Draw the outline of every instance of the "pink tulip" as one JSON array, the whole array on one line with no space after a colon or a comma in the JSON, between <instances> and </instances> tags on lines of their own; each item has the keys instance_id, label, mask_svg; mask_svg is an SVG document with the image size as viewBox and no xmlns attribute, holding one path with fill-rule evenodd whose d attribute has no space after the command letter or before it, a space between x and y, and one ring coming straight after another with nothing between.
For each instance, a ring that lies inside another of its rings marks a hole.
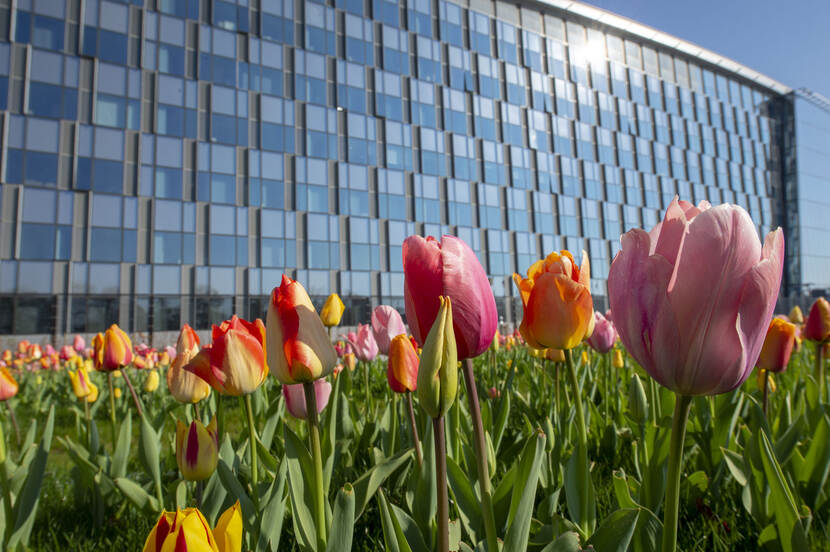
<instances>
[{"instance_id":1,"label":"pink tulip","mask_svg":"<svg viewBox=\"0 0 830 552\"><path fill-rule=\"evenodd\" d=\"M617 332L612 322L596 310L594 313L594 327L592 335L587 341L588 345L599 353L606 353L612 349L617 337Z\"/></svg>"},{"instance_id":2,"label":"pink tulip","mask_svg":"<svg viewBox=\"0 0 830 552\"><path fill-rule=\"evenodd\" d=\"M494 296L487 276L475 254L463 240L450 236L443 236L441 244L432 237L409 236L403 243L404 291L407 320L417 342L423 345L440 308L439 296L451 297L453 324L459 360L475 357L487 350L496 332L498 318Z\"/></svg>"},{"instance_id":3,"label":"pink tulip","mask_svg":"<svg viewBox=\"0 0 830 552\"><path fill-rule=\"evenodd\" d=\"M165 347L165 351L167 352L170 363L171 362L176 358L177 354L177 350L174 346L169 345Z\"/></svg>"},{"instance_id":4,"label":"pink tulip","mask_svg":"<svg viewBox=\"0 0 830 552\"><path fill-rule=\"evenodd\" d=\"M351 344L358 359L364 362L370 362L374 360L378 353L378 345L368 324L359 324L357 333L349 332L349 336L354 336L353 340L350 338Z\"/></svg>"},{"instance_id":5,"label":"pink tulip","mask_svg":"<svg viewBox=\"0 0 830 552\"><path fill-rule=\"evenodd\" d=\"M59 358L63 361L66 361L76 355L75 351L70 345L66 345L60 348Z\"/></svg>"},{"instance_id":6,"label":"pink tulip","mask_svg":"<svg viewBox=\"0 0 830 552\"><path fill-rule=\"evenodd\" d=\"M380 305L373 310L371 317L372 330L380 353L388 356L392 339L398 335L407 333L406 328L398 311L393 307L386 305Z\"/></svg>"},{"instance_id":7,"label":"pink tulip","mask_svg":"<svg viewBox=\"0 0 830 552\"><path fill-rule=\"evenodd\" d=\"M44 348L44 354L47 356L52 356L56 354L56 350L54 348L51 344L47 344Z\"/></svg>"},{"instance_id":8,"label":"pink tulip","mask_svg":"<svg viewBox=\"0 0 830 552\"><path fill-rule=\"evenodd\" d=\"M82 354L86 347L85 340L79 335L75 335L73 342L73 348L78 354Z\"/></svg>"},{"instance_id":9,"label":"pink tulip","mask_svg":"<svg viewBox=\"0 0 830 552\"><path fill-rule=\"evenodd\" d=\"M675 198L667 210L664 220L648 233L640 229L631 230L621 237L621 249L612 263L608 280L609 297L616 327L627 350L659 384L683 395L709 395L730 392L744 382L758 359L773 312L781 280L784 258L784 236L780 228L768 234L762 248L754 223L742 207L726 204L712 207L704 201L697 207Z\"/></svg>"},{"instance_id":10,"label":"pink tulip","mask_svg":"<svg viewBox=\"0 0 830 552\"><path fill-rule=\"evenodd\" d=\"M287 409L292 416L299 419L306 419L308 415L304 391L303 384L290 384L282 386L282 392L286 402ZM323 410L328 403L332 388L331 384L322 378L314 381L314 385L318 414Z\"/></svg>"}]
</instances>

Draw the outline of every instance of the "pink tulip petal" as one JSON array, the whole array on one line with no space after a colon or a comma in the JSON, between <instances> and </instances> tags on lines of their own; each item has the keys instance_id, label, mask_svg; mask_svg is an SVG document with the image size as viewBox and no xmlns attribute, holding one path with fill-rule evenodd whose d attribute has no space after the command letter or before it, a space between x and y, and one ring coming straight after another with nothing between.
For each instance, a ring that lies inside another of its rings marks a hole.
<instances>
[{"instance_id":1,"label":"pink tulip petal","mask_svg":"<svg viewBox=\"0 0 830 552\"><path fill-rule=\"evenodd\" d=\"M428 334L440 306L438 298L443 292L441 248L434 238L425 239L419 236L410 236L404 241L402 250L404 274L405 309L410 328L417 342L422 346Z\"/></svg>"}]
</instances>

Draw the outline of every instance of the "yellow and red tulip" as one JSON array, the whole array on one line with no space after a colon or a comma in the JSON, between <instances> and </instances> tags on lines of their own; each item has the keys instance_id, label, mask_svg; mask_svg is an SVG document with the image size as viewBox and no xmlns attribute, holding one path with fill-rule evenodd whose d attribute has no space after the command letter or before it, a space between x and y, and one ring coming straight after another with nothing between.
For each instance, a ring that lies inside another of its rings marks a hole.
<instances>
[{"instance_id":1,"label":"yellow and red tulip","mask_svg":"<svg viewBox=\"0 0 830 552\"><path fill-rule=\"evenodd\" d=\"M19 387L17 382L6 367L0 367L0 401L5 401L13 397L17 394Z\"/></svg>"},{"instance_id":2,"label":"yellow and red tulip","mask_svg":"<svg viewBox=\"0 0 830 552\"><path fill-rule=\"evenodd\" d=\"M168 388L176 400L183 403L195 403L209 396L211 387L209 383L185 368L198 355L200 342L198 334L186 323L182 328L178 337L175 357L166 374ZM207 363L206 369L209 369L209 356L206 352L201 360Z\"/></svg>"},{"instance_id":3,"label":"yellow and red tulip","mask_svg":"<svg viewBox=\"0 0 830 552\"><path fill-rule=\"evenodd\" d=\"M143 391L150 393L154 392L159 386L159 375L157 370L150 370L147 374L143 387Z\"/></svg>"},{"instance_id":4,"label":"yellow and red tulip","mask_svg":"<svg viewBox=\"0 0 830 552\"><path fill-rule=\"evenodd\" d=\"M819 297L812 305L803 329L803 337L808 340L819 343L830 341L830 303L823 297Z\"/></svg>"},{"instance_id":5,"label":"yellow and red tulip","mask_svg":"<svg viewBox=\"0 0 830 552\"><path fill-rule=\"evenodd\" d=\"M172 512L163 511L159 519L145 541L143 552L241 552L243 528L238 500L235 505L224 512L220 517L213 531L201 512L195 508L189 508Z\"/></svg>"},{"instance_id":6,"label":"yellow and red tulip","mask_svg":"<svg viewBox=\"0 0 830 552\"><path fill-rule=\"evenodd\" d=\"M198 481L206 479L215 471L218 460L218 439L216 419L214 417L206 428L199 420L193 420L189 426L177 420L176 449L176 457L178 466L184 479L192 481Z\"/></svg>"},{"instance_id":7,"label":"yellow and red tulip","mask_svg":"<svg viewBox=\"0 0 830 552\"><path fill-rule=\"evenodd\" d=\"M118 370L122 367L130 364L133 359L132 344L127 334L120 329L117 324L114 324L104 333L100 349L96 345L96 364L100 358L100 365L99 370L108 371L113 371ZM98 336L93 341L94 345Z\"/></svg>"},{"instance_id":8,"label":"yellow and red tulip","mask_svg":"<svg viewBox=\"0 0 830 552\"><path fill-rule=\"evenodd\" d=\"M796 326L789 322L779 318L773 318L770 323L757 363L757 367L762 370L769 372L780 372L786 369L794 346L796 330Z\"/></svg>"},{"instance_id":9,"label":"yellow and red tulip","mask_svg":"<svg viewBox=\"0 0 830 552\"><path fill-rule=\"evenodd\" d=\"M83 399L89 396L92 390L91 386L93 385L85 368L81 367L76 371L68 371L73 392L78 399Z\"/></svg>"}]
</instances>

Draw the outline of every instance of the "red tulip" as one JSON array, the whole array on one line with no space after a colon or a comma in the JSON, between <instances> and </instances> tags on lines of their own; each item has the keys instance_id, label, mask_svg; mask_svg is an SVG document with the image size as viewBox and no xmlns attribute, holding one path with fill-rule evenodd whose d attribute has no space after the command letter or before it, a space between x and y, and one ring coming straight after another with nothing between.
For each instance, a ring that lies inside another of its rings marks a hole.
<instances>
[{"instance_id":1,"label":"red tulip","mask_svg":"<svg viewBox=\"0 0 830 552\"><path fill-rule=\"evenodd\" d=\"M453 311L452 315L458 359L461 360L478 356L488 348L496 332L498 317L495 301L486 273L472 250L461 239L450 236L443 236L441 244L432 237L425 239L418 236L410 236L403 243L404 291L407 320L417 342L422 346L434 322L440 307L439 296L450 296Z\"/></svg>"},{"instance_id":2,"label":"red tulip","mask_svg":"<svg viewBox=\"0 0 830 552\"><path fill-rule=\"evenodd\" d=\"M808 315L803 331L803 337L811 341L822 343L830 341L830 303L823 297L819 297L813 304Z\"/></svg>"},{"instance_id":3,"label":"red tulip","mask_svg":"<svg viewBox=\"0 0 830 552\"><path fill-rule=\"evenodd\" d=\"M406 329L399 313L395 308L387 305L380 305L373 310L371 317L372 330L380 353L386 355L390 355L390 346L393 338L401 334L406 334Z\"/></svg>"},{"instance_id":4,"label":"red tulip","mask_svg":"<svg viewBox=\"0 0 830 552\"><path fill-rule=\"evenodd\" d=\"M768 234L762 248L754 223L742 207L726 204L711 208L705 201L697 207L675 199L667 210L664 220L649 233L639 229L630 230L620 238L622 247L612 263L608 280L609 296L616 328L627 351L662 385L683 395L708 395L729 392L745 381L758 358L777 298L784 261L784 237L780 229Z\"/></svg>"}]
</instances>

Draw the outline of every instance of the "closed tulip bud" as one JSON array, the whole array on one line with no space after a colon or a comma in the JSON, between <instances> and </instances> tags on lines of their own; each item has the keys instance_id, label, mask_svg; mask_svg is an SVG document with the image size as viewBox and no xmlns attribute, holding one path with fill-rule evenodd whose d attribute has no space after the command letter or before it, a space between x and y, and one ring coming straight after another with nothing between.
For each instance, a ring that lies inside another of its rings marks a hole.
<instances>
[{"instance_id":1,"label":"closed tulip bud","mask_svg":"<svg viewBox=\"0 0 830 552\"><path fill-rule=\"evenodd\" d=\"M159 384L159 375L156 370L152 370L147 373L147 375L145 379L143 388L145 392L152 393L158 388Z\"/></svg>"},{"instance_id":2,"label":"closed tulip bud","mask_svg":"<svg viewBox=\"0 0 830 552\"><path fill-rule=\"evenodd\" d=\"M405 308L408 323L417 342L423 346L428 333L433 328L440 306L439 296L443 296L451 299L453 311L452 316L458 360L462 360L480 355L490 346L497 328L498 318L494 296L488 278L476 255L462 239L444 235L440 243L432 237L409 236L404 242L402 252L403 256Z\"/></svg>"},{"instance_id":3,"label":"closed tulip bud","mask_svg":"<svg viewBox=\"0 0 830 552\"><path fill-rule=\"evenodd\" d=\"M815 342L822 343L830 341L830 303L823 297L819 297L812 305L803 329L803 337L808 340Z\"/></svg>"},{"instance_id":4,"label":"closed tulip bud","mask_svg":"<svg viewBox=\"0 0 830 552\"><path fill-rule=\"evenodd\" d=\"M26 355L28 352L31 345L31 343L27 340L21 340L18 344L17 348L18 352L18 354L22 355Z\"/></svg>"},{"instance_id":5,"label":"closed tulip bud","mask_svg":"<svg viewBox=\"0 0 830 552\"><path fill-rule=\"evenodd\" d=\"M116 370L112 372L112 376L115 378L120 378L122 377L122 373L121 370Z\"/></svg>"},{"instance_id":6,"label":"closed tulip bud","mask_svg":"<svg viewBox=\"0 0 830 552\"><path fill-rule=\"evenodd\" d=\"M97 399L99 394L99 389L94 383L90 382L88 384L90 390L89 394L85 398L86 402L90 404L94 403Z\"/></svg>"},{"instance_id":7,"label":"closed tulip bud","mask_svg":"<svg viewBox=\"0 0 830 552\"><path fill-rule=\"evenodd\" d=\"M159 519L145 541L143 552L239 552L240 549L219 551L213 532L201 512L195 508L189 508L173 512L163 511Z\"/></svg>"},{"instance_id":8,"label":"closed tulip bud","mask_svg":"<svg viewBox=\"0 0 830 552\"><path fill-rule=\"evenodd\" d=\"M556 362L564 363L566 359L565 360L565 355L562 349L549 348L544 350L544 355L546 359Z\"/></svg>"},{"instance_id":9,"label":"closed tulip bud","mask_svg":"<svg viewBox=\"0 0 830 552\"><path fill-rule=\"evenodd\" d=\"M624 368L624 359L622 351L616 348L613 353L612 360L612 364L613 368L620 369Z\"/></svg>"},{"instance_id":10,"label":"closed tulip bud","mask_svg":"<svg viewBox=\"0 0 830 552\"><path fill-rule=\"evenodd\" d=\"M133 359L133 366L137 369L141 370L142 369L146 369L148 366L147 360L145 357L136 355Z\"/></svg>"},{"instance_id":11,"label":"closed tulip bud","mask_svg":"<svg viewBox=\"0 0 830 552\"><path fill-rule=\"evenodd\" d=\"M182 328L179 335L174 359L167 372L166 377L168 389L177 401L184 403L196 403L210 395L210 384L195 373L186 369L187 365L194 361L199 352L199 339L196 333L189 325L185 324ZM201 367L204 373L210 370L210 359L207 351L200 360L205 365Z\"/></svg>"},{"instance_id":12,"label":"closed tulip bud","mask_svg":"<svg viewBox=\"0 0 830 552\"><path fill-rule=\"evenodd\" d=\"M786 370L794 346L796 329L794 324L778 318L774 318L770 323L757 363L758 368L771 372L780 372Z\"/></svg>"},{"instance_id":13,"label":"closed tulip bud","mask_svg":"<svg viewBox=\"0 0 830 552\"><path fill-rule=\"evenodd\" d=\"M696 207L674 198L662 222L649 232L634 228L621 237L621 249L612 263L608 279L608 293L616 327L627 352L661 385L681 395L712 395L729 392L745 382L757 361L778 295L784 262L784 235L780 228L768 234L763 245L758 238L757 227L745 210L738 205L722 204L712 208L706 201Z\"/></svg>"},{"instance_id":14,"label":"closed tulip bud","mask_svg":"<svg viewBox=\"0 0 830 552\"><path fill-rule=\"evenodd\" d=\"M158 364L161 366L169 366L170 362L170 358L168 353L166 350L159 353L158 358Z\"/></svg>"},{"instance_id":15,"label":"closed tulip bud","mask_svg":"<svg viewBox=\"0 0 830 552\"><path fill-rule=\"evenodd\" d=\"M593 305L590 289L590 268L587 255L583 250L581 267L577 266L570 252L564 250L559 253L552 252L546 259L537 261L530 267L526 279L515 273L513 278L519 290L524 308L524 315L520 328L521 335L530 345L536 348L551 347L561 349L572 349L591 333L594 324Z\"/></svg>"},{"instance_id":16,"label":"closed tulip bud","mask_svg":"<svg viewBox=\"0 0 830 552\"><path fill-rule=\"evenodd\" d=\"M120 387L115 387L113 393L114 398L119 399L122 397L122 391Z\"/></svg>"},{"instance_id":17,"label":"closed tulip bud","mask_svg":"<svg viewBox=\"0 0 830 552\"><path fill-rule=\"evenodd\" d=\"M212 344L204 348L185 368L204 380L219 393L232 396L239 396L252 393L261 385L270 370L266 361L265 328L260 319L250 322L234 315L230 320L226 320L219 326L214 325L212 332ZM199 356L203 360L199 362L195 362ZM204 362L206 353L209 363Z\"/></svg>"},{"instance_id":18,"label":"closed tulip bud","mask_svg":"<svg viewBox=\"0 0 830 552\"><path fill-rule=\"evenodd\" d=\"M634 374L631 379L628 396L629 404L629 414L634 421L641 424L645 422L647 418L649 410L649 406L647 396L641 380L637 374Z\"/></svg>"},{"instance_id":19,"label":"closed tulip bud","mask_svg":"<svg viewBox=\"0 0 830 552\"><path fill-rule=\"evenodd\" d=\"M600 353L606 353L611 350L617 338L617 333L612 322L599 312L594 312L594 328L592 334L587 340L588 345L596 351Z\"/></svg>"},{"instance_id":20,"label":"closed tulip bud","mask_svg":"<svg viewBox=\"0 0 830 552\"><path fill-rule=\"evenodd\" d=\"M68 371L73 392L78 399L86 398L91 393L91 383L87 371L83 368L79 368L76 372Z\"/></svg>"},{"instance_id":21,"label":"closed tulip bud","mask_svg":"<svg viewBox=\"0 0 830 552\"><path fill-rule=\"evenodd\" d=\"M19 388L18 384L12 375L6 367L0 367L0 401L5 401L13 397L17 394Z\"/></svg>"},{"instance_id":22,"label":"closed tulip bud","mask_svg":"<svg viewBox=\"0 0 830 552\"><path fill-rule=\"evenodd\" d=\"M51 344L47 344L44 348L43 350L43 354L47 356L51 356L56 354L56 350L54 348Z\"/></svg>"},{"instance_id":23,"label":"closed tulip bud","mask_svg":"<svg viewBox=\"0 0 830 552\"><path fill-rule=\"evenodd\" d=\"M588 363L589 361L589 356L587 352L583 350L581 356L582 363L583 365Z\"/></svg>"},{"instance_id":24,"label":"closed tulip bud","mask_svg":"<svg viewBox=\"0 0 830 552\"><path fill-rule=\"evenodd\" d=\"M101 361L101 366L99 369L105 371L113 371L130 364L133 360L132 345L128 336L114 323L103 335L103 341L100 345L100 352L96 351L96 356L100 353Z\"/></svg>"},{"instance_id":25,"label":"closed tulip bud","mask_svg":"<svg viewBox=\"0 0 830 552\"><path fill-rule=\"evenodd\" d=\"M291 415L296 418L305 420L308 416L307 406L303 384L290 384L282 386L282 391L286 404L286 408ZM314 380L314 386L317 410L318 414L323 410L328 403L332 388L330 383L323 379Z\"/></svg>"},{"instance_id":26,"label":"closed tulip bud","mask_svg":"<svg viewBox=\"0 0 830 552\"><path fill-rule=\"evenodd\" d=\"M193 420L189 426L178 420L176 438L176 459L183 478L190 481L200 481L209 478L216 469L218 458L218 439L216 419L214 417L206 428L199 420Z\"/></svg>"},{"instance_id":27,"label":"closed tulip bud","mask_svg":"<svg viewBox=\"0 0 830 552\"><path fill-rule=\"evenodd\" d=\"M789 314L789 319L793 324L800 325L804 323L804 319L802 311L798 305L795 305L791 310Z\"/></svg>"},{"instance_id":28,"label":"closed tulip bud","mask_svg":"<svg viewBox=\"0 0 830 552\"><path fill-rule=\"evenodd\" d=\"M494 337L492 341L490 346L490 350L494 352L498 352L500 348L500 339L501 337L497 329L494 335Z\"/></svg>"},{"instance_id":29,"label":"closed tulip bud","mask_svg":"<svg viewBox=\"0 0 830 552\"><path fill-rule=\"evenodd\" d=\"M447 412L452 405L456 397L458 384L458 364L455 337L453 329L452 306L450 298L441 296L439 310L432 327L425 341L420 363L417 384L417 388L420 404L431 418L440 418Z\"/></svg>"},{"instance_id":30,"label":"closed tulip bud","mask_svg":"<svg viewBox=\"0 0 830 552\"><path fill-rule=\"evenodd\" d=\"M343 361L346 367L348 367L349 371L353 371L356 367L357 361L356 357L354 353L348 353L343 356Z\"/></svg>"},{"instance_id":31,"label":"closed tulip bud","mask_svg":"<svg viewBox=\"0 0 830 552\"><path fill-rule=\"evenodd\" d=\"M389 355L392 339L401 334L406 334L406 328L402 320L400 313L393 307L386 305L380 305L373 310L371 317L371 322L372 330L379 352L385 355Z\"/></svg>"},{"instance_id":32,"label":"closed tulip bud","mask_svg":"<svg viewBox=\"0 0 830 552\"><path fill-rule=\"evenodd\" d=\"M419 360L414 348L406 335L401 334L396 336L391 343L387 368L387 377L389 385L393 392L401 393L415 391L417 386Z\"/></svg>"},{"instance_id":33,"label":"closed tulip bud","mask_svg":"<svg viewBox=\"0 0 830 552\"><path fill-rule=\"evenodd\" d=\"M358 329L354 339L351 343L353 349L358 359L364 362L371 362L376 358L379 351L378 345L371 328L368 324L359 324Z\"/></svg>"},{"instance_id":34,"label":"closed tulip bud","mask_svg":"<svg viewBox=\"0 0 830 552\"><path fill-rule=\"evenodd\" d=\"M490 387L488 391L488 395L490 399L494 400L500 397L500 392L498 388L494 387Z\"/></svg>"},{"instance_id":35,"label":"closed tulip bud","mask_svg":"<svg viewBox=\"0 0 830 552\"><path fill-rule=\"evenodd\" d=\"M329 327L338 326L340 322L345 309L345 306L338 294L334 293L329 295L321 310L320 317L324 326Z\"/></svg>"},{"instance_id":36,"label":"closed tulip bud","mask_svg":"<svg viewBox=\"0 0 830 552\"><path fill-rule=\"evenodd\" d=\"M226 510L220 517L217 522L213 533L216 541L219 552L241 552L243 533L243 522L241 512L240 503L238 499L235 504Z\"/></svg>"},{"instance_id":37,"label":"closed tulip bud","mask_svg":"<svg viewBox=\"0 0 830 552\"><path fill-rule=\"evenodd\" d=\"M86 348L86 344L84 338L77 334L74 338L72 347L78 354L82 354Z\"/></svg>"},{"instance_id":38,"label":"closed tulip bud","mask_svg":"<svg viewBox=\"0 0 830 552\"><path fill-rule=\"evenodd\" d=\"M337 362L337 355L320 318L317 314L306 291L300 283L283 275L281 285L273 289L267 317L267 340L268 362L276 377L282 384L289 384L311 382L329 375Z\"/></svg>"}]
</instances>

